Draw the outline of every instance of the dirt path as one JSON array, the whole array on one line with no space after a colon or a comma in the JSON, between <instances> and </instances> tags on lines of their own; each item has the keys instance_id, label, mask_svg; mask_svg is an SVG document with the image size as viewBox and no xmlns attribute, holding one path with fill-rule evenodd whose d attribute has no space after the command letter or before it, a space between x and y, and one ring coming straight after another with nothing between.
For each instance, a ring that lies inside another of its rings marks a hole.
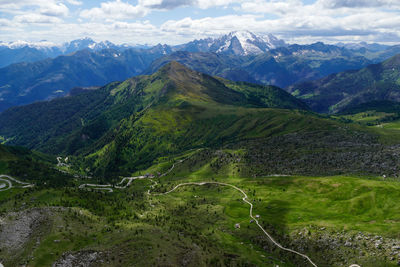
<instances>
[{"instance_id":1,"label":"dirt path","mask_svg":"<svg viewBox=\"0 0 400 267\"><path fill-rule=\"evenodd\" d=\"M169 194L173 192L180 187L191 185L195 185L200 186L209 184L213 184L231 187L240 192L243 196L242 200L246 203L250 205L249 216L255 221L257 225L274 245L275 245L281 249L298 255L302 257L308 261L312 266L317 267L317 265L306 255L294 250L287 248L284 247L279 243L261 226L259 222L253 215L253 205L252 203L248 201L248 197L246 193L240 188L236 186L230 184L218 182L189 182L187 183L182 183L177 185L172 189L164 193L152 194L155 195L164 195Z\"/></svg>"},{"instance_id":2,"label":"dirt path","mask_svg":"<svg viewBox=\"0 0 400 267\"><path fill-rule=\"evenodd\" d=\"M148 195L165 195L173 192L180 187L184 186L193 185L197 185L199 186L209 184L213 184L231 187L240 192L243 196L242 200L246 203L250 205L249 216L255 221L257 225L270 240L275 245L281 249L298 255L302 257L308 261L312 266L317 267L317 265L306 255L291 249L284 247L280 244L262 227L257 219L253 215L253 204L248 201L248 197L246 193L240 188L230 184L218 182L201 182L197 183L193 182L179 184L169 191L162 193L151 193L151 191L158 182L154 181L153 186L152 184L147 192ZM146 179L146 176L139 176L135 177L124 177L118 184L115 188L122 189L128 187L134 180L141 179ZM107 185L91 184L83 184L78 187L81 188L90 187L93 189L102 190L106 190L113 193L112 185L108 184ZM171 168L164 173L159 176L162 177L166 175L172 171L175 167L175 162ZM117 186L119 185L125 183L123 182L128 181L125 186ZM185 160L181 160L176 163L181 163Z\"/></svg>"},{"instance_id":3,"label":"dirt path","mask_svg":"<svg viewBox=\"0 0 400 267\"><path fill-rule=\"evenodd\" d=\"M83 184L79 185L79 188L85 188L87 187L98 190L102 190L110 192L113 192L113 188L122 189L129 187L134 180L141 179L150 179L153 183L150 187L147 192L148 195L166 195L171 193L181 187L192 185L200 186L210 184L225 186L230 187L240 192L243 196L242 200L250 206L249 213L250 218L253 219L256 224L262 231L265 235L274 245L283 250L289 252L293 253L302 257L309 262L312 266L317 267L317 265L307 255L283 246L279 243L262 227L257 218L253 216L253 204L249 201L246 193L240 188L234 185L220 182L214 182L210 181L204 182L192 182L182 183L177 185L169 191L162 193L151 193L151 191L157 184L157 182L145 176L139 176L135 177L125 177L114 187L110 184L100 185L102 184ZM13 188L12 181L19 184L23 187L31 187L35 185L23 182L22 182L10 176L6 175L0 175L0 182L7 184L1 188L0 186L0 191L4 191ZM175 168L175 162L171 168L164 173L159 176L160 177L166 176L168 174ZM353 264L349 267L361 267L357 264ZM176 163L181 163L185 160L181 160ZM123 186L122 185L125 181L129 181ZM0 267L4 267L3 266L0 262Z\"/></svg>"}]
</instances>

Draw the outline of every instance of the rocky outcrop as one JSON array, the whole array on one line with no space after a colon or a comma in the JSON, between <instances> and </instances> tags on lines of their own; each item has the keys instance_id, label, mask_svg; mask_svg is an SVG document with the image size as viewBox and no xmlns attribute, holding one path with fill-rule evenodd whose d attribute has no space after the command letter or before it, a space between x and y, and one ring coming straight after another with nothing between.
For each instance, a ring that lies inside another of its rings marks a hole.
<instances>
[{"instance_id":1,"label":"rocky outcrop","mask_svg":"<svg viewBox=\"0 0 400 267\"><path fill-rule=\"evenodd\" d=\"M97 266L102 263L103 263L102 256L103 252L89 251L77 251L79 252L71 253L73 252L68 252L64 253L60 259L55 262L52 266L55 267L82 267Z\"/></svg>"}]
</instances>

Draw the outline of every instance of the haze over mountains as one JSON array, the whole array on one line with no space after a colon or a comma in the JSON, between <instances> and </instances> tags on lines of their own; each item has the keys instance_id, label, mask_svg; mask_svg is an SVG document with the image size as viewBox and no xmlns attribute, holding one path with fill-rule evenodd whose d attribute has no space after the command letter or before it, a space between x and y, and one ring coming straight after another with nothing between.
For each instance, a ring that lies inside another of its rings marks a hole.
<instances>
[{"instance_id":1,"label":"haze over mountains","mask_svg":"<svg viewBox=\"0 0 400 267\"><path fill-rule=\"evenodd\" d=\"M177 46L159 45L149 48L113 44L107 41L98 43L88 38L77 40L58 46L53 46L49 43L31 44L22 42L0 45L0 64L6 65L11 62L23 60L28 62L12 64L0 69L0 112L12 106L27 104L41 100L46 100L67 95L72 88L100 86L113 81L119 81L141 74L152 74L165 64L172 61L180 62L188 67L201 72L231 80L273 85L284 88L297 83L310 81L322 78L334 73L362 68L374 63L378 63L400 52L400 46L388 46L376 44L349 44L327 45L320 42L308 45L290 45L270 34L263 36L246 31L235 31L220 37L197 40Z\"/></svg>"}]
</instances>

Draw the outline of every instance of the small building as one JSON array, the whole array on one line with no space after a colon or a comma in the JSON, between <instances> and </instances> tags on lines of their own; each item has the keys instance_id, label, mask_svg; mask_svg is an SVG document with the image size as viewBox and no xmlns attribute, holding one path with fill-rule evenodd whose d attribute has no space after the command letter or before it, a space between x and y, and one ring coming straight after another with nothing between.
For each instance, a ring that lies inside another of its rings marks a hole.
<instances>
[{"instance_id":1,"label":"small building","mask_svg":"<svg viewBox=\"0 0 400 267\"><path fill-rule=\"evenodd\" d=\"M256 218L260 218L260 215L256 214L258 215L255 215Z\"/></svg>"},{"instance_id":2,"label":"small building","mask_svg":"<svg viewBox=\"0 0 400 267\"><path fill-rule=\"evenodd\" d=\"M235 226L236 229L240 229L240 224L238 223L236 223Z\"/></svg>"}]
</instances>

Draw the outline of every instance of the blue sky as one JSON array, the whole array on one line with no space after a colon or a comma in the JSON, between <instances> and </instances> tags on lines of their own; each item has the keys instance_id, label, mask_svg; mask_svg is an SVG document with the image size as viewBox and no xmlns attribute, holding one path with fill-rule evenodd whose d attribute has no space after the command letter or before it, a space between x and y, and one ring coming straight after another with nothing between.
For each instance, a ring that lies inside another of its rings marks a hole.
<instances>
[{"instance_id":1,"label":"blue sky","mask_svg":"<svg viewBox=\"0 0 400 267\"><path fill-rule=\"evenodd\" d=\"M158 43L177 44L200 38L215 37L236 30L247 30L261 34L271 33L290 43L307 43L322 41L327 43L364 41L369 42L400 43L400 0L394 0L108 0L102 1L96 0L0 0L0 41L9 42L18 40L35 41L45 40L55 43L59 43L85 37L91 37L97 41L108 40L117 43L144 44L154 44Z\"/></svg>"}]
</instances>

